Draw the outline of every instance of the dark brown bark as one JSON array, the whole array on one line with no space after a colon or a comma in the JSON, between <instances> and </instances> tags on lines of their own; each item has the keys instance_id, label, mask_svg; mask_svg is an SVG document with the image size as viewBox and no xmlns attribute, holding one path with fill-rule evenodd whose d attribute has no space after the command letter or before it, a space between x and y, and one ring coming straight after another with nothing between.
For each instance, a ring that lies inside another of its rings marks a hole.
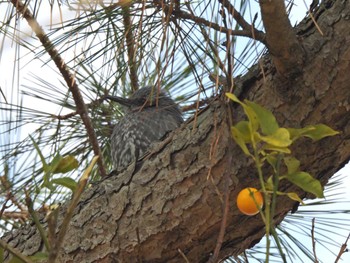
<instances>
[{"instance_id":1,"label":"dark brown bark","mask_svg":"<svg viewBox=\"0 0 350 263\"><path fill-rule=\"evenodd\" d=\"M154 147L151 155L147 157L134 173L126 171L122 174L110 176L86 191L74 215L60 255L60 262L164 262L184 262L183 253L190 262L206 262L215 248L223 214L222 199L224 199L225 189L229 189L229 208L223 244L219 255L220 259L230 255L236 255L258 242L264 234L264 226L259 216L248 217L239 213L234 203L237 193L243 188L249 186L258 186L256 172L251 163L232 142L226 118L226 106L219 101L215 101L200 115L194 127L192 122L183 126L168 139ZM314 174L323 184L350 159L350 73L350 30L348 18L350 14L350 3L346 1L336 1L326 9L322 9L317 12L318 23L325 35L320 36L310 19L299 26L299 36L306 53L304 67L297 78L283 82L278 76L268 57L263 61L265 78L258 67L253 67L248 75L237 81L238 87L243 90L241 96L255 101L271 109L275 114L281 126L290 127L300 127L310 124L323 123L342 132L338 136L327 138L314 144L308 139L300 140L293 148L293 152L303 165L302 169ZM42 246L37 232L32 225L25 228L8 234L4 237L10 244L30 255L39 250ZM279 223L296 203L286 198L279 198L274 222ZM282 180L281 190L286 191L297 190ZM235 119L240 118L239 114L235 114ZM300 196L307 196L300 191Z\"/></svg>"},{"instance_id":2,"label":"dark brown bark","mask_svg":"<svg viewBox=\"0 0 350 263\"><path fill-rule=\"evenodd\" d=\"M304 51L301 46L291 25L287 14L284 0L260 0L259 3L260 3L262 18L266 32L266 40L269 51L277 71L283 76L287 78L291 78L297 74L299 74L304 61Z\"/></svg>"}]
</instances>

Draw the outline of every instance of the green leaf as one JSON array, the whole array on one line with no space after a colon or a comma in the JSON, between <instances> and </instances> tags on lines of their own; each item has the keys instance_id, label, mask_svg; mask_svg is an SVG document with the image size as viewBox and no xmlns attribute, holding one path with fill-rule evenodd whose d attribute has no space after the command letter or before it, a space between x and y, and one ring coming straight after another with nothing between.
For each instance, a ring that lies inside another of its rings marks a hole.
<instances>
[{"instance_id":1,"label":"green leaf","mask_svg":"<svg viewBox=\"0 0 350 263\"><path fill-rule=\"evenodd\" d=\"M42 188L45 187L52 191L55 189L52 183L51 182L51 176L53 172L56 168L59 163L63 157L58 153L54 156L54 157L52 161L46 167L43 178Z\"/></svg>"},{"instance_id":2,"label":"green leaf","mask_svg":"<svg viewBox=\"0 0 350 263\"><path fill-rule=\"evenodd\" d=\"M314 128L303 134L303 135L310 138L315 141L317 141L321 139L329 136L333 136L339 134L339 132L332 129L328 126L323 124L316 124L318 125L308 126Z\"/></svg>"},{"instance_id":3,"label":"green leaf","mask_svg":"<svg viewBox=\"0 0 350 263\"><path fill-rule=\"evenodd\" d=\"M34 147L38 153L39 156L41 160L43 166L43 170L46 172L48 170L48 166L42 153L38 145L35 141L31 135L29 135L30 138L32 142Z\"/></svg>"},{"instance_id":4,"label":"green leaf","mask_svg":"<svg viewBox=\"0 0 350 263\"><path fill-rule=\"evenodd\" d=\"M240 147L246 155L250 155L250 153L247 147L244 139L245 137L245 135L240 132L234 125L231 129L232 136L235 141Z\"/></svg>"},{"instance_id":5,"label":"green leaf","mask_svg":"<svg viewBox=\"0 0 350 263\"><path fill-rule=\"evenodd\" d=\"M340 133L323 124L318 124L316 125L310 125L303 128L295 129L297 128L288 128L289 133L290 131L291 139L294 141L298 139L303 136L308 137L314 140L315 141L319 140L325 137L332 136L333 136Z\"/></svg>"},{"instance_id":6,"label":"green leaf","mask_svg":"<svg viewBox=\"0 0 350 263\"><path fill-rule=\"evenodd\" d=\"M52 172L56 174L59 173L66 173L73 170L77 168L79 164L77 160L74 156L70 155L67 155L59 160L59 161Z\"/></svg>"},{"instance_id":7,"label":"green leaf","mask_svg":"<svg viewBox=\"0 0 350 263\"><path fill-rule=\"evenodd\" d=\"M297 172L290 174L286 175L286 178L291 182L301 188L305 191L313 194L317 197L319 198L323 198L324 196L323 192L323 188L321 184L318 180L314 178L308 173L300 171L301 172Z\"/></svg>"},{"instance_id":8,"label":"green leaf","mask_svg":"<svg viewBox=\"0 0 350 263\"><path fill-rule=\"evenodd\" d=\"M54 173L54 172L57 168L64 157L62 156L58 153L57 153L49 164L48 167L49 165L49 173Z\"/></svg>"},{"instance_id":9,"label":"green leaf","mask_svg":"<svg viewBox=\"0 0 350 263\"><path fill-rule=\"evenodd\" d=\"M243 107L242 103L243 104L237 97L235 94L231 93L226 93L225 95L230 99L235 102L241 104Z\"/></svg>"},{"instance_id":10,"label":"green leaf","mask_svg":"<svg viewBox=\"0 0 350 263\"><path fill-rule=\"evenodd\" d=\"M247 121L240 121L233 127L236 127L239 131L245 143L247 143L251 142L251 138L252 138L250 133L249 122Z\"/></svg>"},{"instance_id":11,"label":"green leaf","mask_svg":"<svg viewBox=\"0 0 350 263\"><path fill-rule=\"evenodd\" d=\"M273 191L274 187L272 186L274 186L273 182L273 178L271 175L267 180L265 184L265 186L266 190Z\"/></svg>"},{"instance_id":12,"label":"green leaf","mask_svg":"<svg viewBox=\"0 0 350 263\"><path fill-rule=\"evenodd\" d=\"M70 189L73 193L75 191L77 186L77 182L72 179L73 178L65 177L63 177L61 178L52 179L51 182L51 183L63 186Z\"/></svg>"},{"instance_id":13,"label":"green leaf","mask_svg":"<svg viewBox=\"0 0 350 263\"><path fill-rule=\"evenodd\" d=\"M262 147L263 151L264 150L272 151L282 153L290 154L291 152L291 150L287 147L278 147L271 145L267 144Z\"/></svg>"},{"instance_id":14,"label":"green leaf","mask_svg":"<svg viewBox=\"0 0 350 263\"><path fill-rule=\"evenodd\" d=\"M52 183L49 177L50 173L45 173L44 178L43 176L43 181L40 187L39 189L38 187L38 192L39 194L41 189L46 187L48 189L53 192L55 189L55 188Z\"/></svg>"},{"instance_id":15,"label":"green leaf","mask_svg":"<svg viewBox=\"0 0 350 263\"><path fill-rule=\"evenodd\" d=\"M304 203L300 197L298 196L299 195L293 192L288 192L290 193L286 193L286 194L289 198L302 204L303 206L304 204Z\"/></svg>"},{"instance_id":16,"label":"green leaf","mask_svg":"<svg viewBox=\"0 0 350 263\"><path fill-rule=\"evenodd\" d=\"M48 258L48 253L42 252L38 252L36 253L32 256L30 256L30 260L31 259L36 262L37 261L47 260Z\"/></svg>"},{"instance_id":17,"label":"green leaf","mask_svg":"<svg viewBox=\"0 0 350 263\"><path fill-rule=\"evenodd\" d=\"M277 161L277 156L273 154L267 154L266 157L267 162L275 169L273 170L276 170L278 159Z\"/></svg>"},{"instance_id":18,"label":"green leaf","mask_svg":"<svg viewBox=\"0 0 350 263\"><path fill-rule=\"evenodd\" d=\"M248 117L250 130L251 131L250 134L253 134L253 132L257 131L259 127L259 122L257 116L252 108L239 100L234 94L230 93L226 93L227 98L228 97L235 102L240 104L243 108L246 115Z\"/></svg>"},{"instance_id":19,"label":"green leaf","mask_svg":"<svg viewBox=\"0 0 350 263\"><path fill-rule=\"evenodd\" d=\"M306 133L310 131L315 129L315 128L311 126L306 126L308 127L300 128L287 128L288 132L289 130L291 140L294 141L298 139L304 135Z\"/></svg>"},{"instance_id":20,"label":"green leaf","mask_svg":"<svg viewBox=\"0 0 350 263\"><path fill-rule=\"evenodd\" d=\"M297 159L293 157L285 157L283 158L285 165L286 165L288 170L288 174L292 174L298 172L299 170L300 165L300 161Z\"/></svg>"},{"instance_id":21,"label":"green leaf","mask_svg":"<svg viewBox=\"0 0 350 263\"><path fill-rule=\"evenodd\" d=\"M245 100L245 102L254 112L260 125L261 130L264 135L271 135L275 133L278 130L279 126L274 116L270 111L255 103L247 100Z\"/></svg>"},{"instance_id":22,"label":"green leaf","mask_svg":"<svg viewBox=\"0 0 350 263\"><path fill-rule=\"evenodd\" d=\"M255 113L251 108L244 104L243 103L243 108L245 113L248 118L249 122L250 134L254 134L259 128L259 124L258 119Z\"/></svg>"},{"instance_id":23,"label":"green leaf","mask_svg":"<svg viewBox=\"0 0 350 263\"><path fill-rule=\"evenodd\" d=\"M284 148L290 146L292 142L290 139L290 135L288 130L284 128L278 128L274 134L266 136L263 136L259 134L258 135L261 140L265 142L271 146L280 148Z\"/></svg>"}]
</instances>

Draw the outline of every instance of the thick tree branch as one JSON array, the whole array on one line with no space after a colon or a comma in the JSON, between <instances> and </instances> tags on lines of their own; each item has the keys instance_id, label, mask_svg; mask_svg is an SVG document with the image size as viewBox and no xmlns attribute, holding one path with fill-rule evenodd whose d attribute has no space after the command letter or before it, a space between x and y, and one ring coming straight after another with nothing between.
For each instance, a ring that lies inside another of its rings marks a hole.
<instances>
[{"instance_id":1,"label":"thick tree branch","mask_svg":"<svg viewBox=\"0 0 350 263\"><path fill-rule=\"evenodd\" d=\"M19 13L25 18L32 29L35 33L38 38L51 58L54 62L62 75L68 87L72 94L79 114L84 124L91 144L95 155L99 156L98 165L101 176L105 176L107 174L104 165L103 159L97 138L91 121L88 115L87 108L80 91L78 86L73 75L69 70L67 66L55 47L46 34L42 28L33 16L28 7L19 0L11 0L11 2Z\"/></svg>"},{"instance_id":2,"label":"thick tree branch","mask_svg":"<svg viewBox=\"0 0 350 263\"><path fill-rule=\"evenodd\" d=\"M238 193L242 188L258 186L256 171L238 147L233 144L223 103L216 101L198 115L197 124L191 122L175 131L164 141L152 147L152 152L136 166L135 173L127 170L120 174L107 177L84 192L71 221L60 255L60 262L85 262L89 260L97 262L181 262L185 259L189 262L206 262L214 252L223 220L222 204L220 197L228 187L229 200L235 200ZM325 11L325 15L320 16L318 23L325 28L325 37L320 37L319 33L308 25L303 29L305 47L308 55L301 77L292 82L296 88L292 94L286 93L281 94L274 89L279 83L279 79L268 57L264 57L264 67L267 71L265 80L255 67L249 71L255 74L248 79L241 77L241 84L244 91L241 96L269 108L275 115L282 127L296 127L319 123L324 123L342 132L336 136L324 139L315 143L308 139L298 140L291 151L300 160L304 168L325 184L331 176L350 159L350 95L348 70L350 66L349 24L347 18L350 14L350 1L336 1L333 7ZM238 255L258 242L264 234L264 225L259 216L248 217L240 214L235 205L230 205L227 214L226 231L222 243L218 258L223 258L233 255ZM28 255L32 255L41 249L42 245L36 229L28 224L19 230L6 234L3 238L7 243ZM274 223L278 224L295 205L295 202L284 196L278 196L276 204ZM298 192L302 198L307 195L282 180L279 185L282 192ZM242 119L242 113L237 108L233 112L236 121ZM65 205L60 213L58 226L61 224Z\"/></svg>"},{"instance_id":3,"label":"thick tree branch","mask_svg":"<svg viewBox=\"0 0 350 263\"><path fill-rule=\"evenodd\" d=\"M289 21L285 6L284 0L259 0L260 4L263 22L266 32L266 40L269 51L273 59L274 64L278 72L285 77L289 77L301 72L304 61L304 52Z\"/></svg>"}]
</instances>

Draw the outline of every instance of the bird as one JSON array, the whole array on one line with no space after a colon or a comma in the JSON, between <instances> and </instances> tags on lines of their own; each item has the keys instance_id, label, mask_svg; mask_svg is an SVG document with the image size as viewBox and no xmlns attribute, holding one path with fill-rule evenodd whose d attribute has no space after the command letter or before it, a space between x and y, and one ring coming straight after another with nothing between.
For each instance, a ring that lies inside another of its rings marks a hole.
<instances>
[{"instance_id":1,"label":"bird","mask_svg":"<svg viewBox=\"0 0 350 263\"><path fill-rule=\"evenodd\" d=\"M110 140L111 150L111 157L114 171L120 172L128 167L131 163L135 163L149 150L152 143L163 140L167 134L180 126L183 122L183 118L181 110L172 98L163 90L158 91L154 86L147 86L139 89L129 98L125 98L116 96L107 96L108 99L121 105L124 112L124 116L114 126Z\"/></svg>"}]
</instances>

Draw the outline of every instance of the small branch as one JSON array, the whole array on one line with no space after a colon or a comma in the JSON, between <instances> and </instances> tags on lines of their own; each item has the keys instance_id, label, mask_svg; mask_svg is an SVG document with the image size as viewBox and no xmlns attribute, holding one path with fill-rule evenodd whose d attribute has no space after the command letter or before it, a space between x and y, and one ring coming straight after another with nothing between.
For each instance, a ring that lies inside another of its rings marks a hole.
<instances>
[{"instance_id":1,"label":"small branch","mask_svg":"<svg viewBox=\"0 0 350 263\"><path fill-rule=\"evenodd\" d=\"M69 224L73 215L74 210L76 207L84 190L88 180L88 178L95 164L99 157L95 156L88 167L83 174L78 183L77 188L74 193L71 202L68 207L59 232L57 239L55 240L55 244L51 246L51 250L49 256L48 262L50 262L54 263L56 260L60 249L64 240L64 238L68 229Z\"/></svg>"},{"instance_id":2,"label":"small branch","mask_svg":"<svg viewBox=\"0 0 350 263\"><path fill-rule=\"evenodd\" d=\"M233 60L234 62L233 56L231 53L232 48L231 45L232 45L230 33L229 35L229 31L227 34L226 32L226 49L227 55L226 53L227 63L227 77L226 79L228 84L227 89L224 89L226 93L227 92L233 92L233 84L234 86L233 79L233 75L232 77L233 71ZM228 28L225 11L223 7L222 6L221 15L223 20L223 24L224 24L226 28Z\"/></svg>"},{"instance_id":3,"label":"small branch","mask_svg":"<svg viewBox=\"0 0 350 263\"><path fill-rule=\"evenodd\" d=\"M312 246L314 257L314 262L317 263L318 263L318 261L316 253L316 242L314 234L315 222L315 218L312 219L311 239L312 237Z\"/></svg>"},{"instance_id":4,"label":"small branch","mask_svg":"<svg viewBox=\"0 0 350 263\"><path fill-rule=\"evenodd\" d=\"M177 18L179 18L192 21L199 25L203 25L213 29L220 32L227 33L228 33L233 36L239 36L252 38L252 33L250 27L248 29L240 30L234 30L223 27L219 25L218 24L200 17L195 16L192 14L183 11L179 9L175 9L175 10L168 5L163 3L163 1L155 0L152 2L166 13L170 13L169 12ZM264 43L264 33L260 31L257 30L257 34L259 37L255 39L259 41L263 43Z\"/></svg>"},{"instance_id":5,"label":"small branch","mask_svg":"<svg viewBox=\"0 0 350 263\"><path fill-rule=\"evenodd\" d=\"M290 23L286 10L284 0L259 0L263 22L266 32L266 42L276 68L281 75L288 78L300 73L302 69L301 67L304 62L304 53L302 47L297 38Z\"/></svg>"},{"instance_id":6,"label":"small branch","mask_svg":"<svg viewBox=\"0 0 350 263\"><path fill-rule=\"evenodd\" d=\"M179 254L180 254L185 261L186 263L190 263L190 262L186 256L181 250L182 249L178 249Z\"/></svg>"},{"instance_id":7,"label":"small branch","mask_svg":"<svg viewBox=\"0 0 350 263\"><path fill-rule=\"evenodd\" d=\"M69 119L79 114L77 113L79 112L75 111L70 113L69 113L65 115L52 115L51 114L52 118L60 120L64 120Z\"/></svg>"},{"instance_id":8,"label":"small branch","mask_svg":"<svg viewBox=\"0 0 350 263\"><path fill-rule=\"evenodd\" d=\"M340 259L343 254L348 251L347 248L347 242L349 241L350 235L350 234L349 234L344 244L342 244L342 245L339 252L337 257L335 261L335 263L337 263Z\"/></svg>"},{"instance_id":9,"label":"small branch","mask_svg":"<svg viewBox=\"0 0 350 263\"><path fill-rule=\"evenodd\" d=\"M208 98L209 99L203 99L198 101L198 100L195 102L191 104L181 107L181 111L183 112L187 112L193 110L197 110L202 106L208 105L212 99Z\"/></svg>"},{"instance_id":10,"label":"small branch","mask_svg":"<svg viewBox=\"0 0 350 263\"><path fill-rule=\"evenodd\" d=\"M208 260L208 263L213 263L218 261L220 251L223 243L226 230L227 222L228 215L230 206L229 205L229 197L230 189L228 184L226 184L224 188L224 195L223 202L221 199L223 206L223 212L220 229L219 234L217 240L216 246L213 253L212 257ZM214 143L214 147L211 147L211 151L216 151L218 142L220 137L219 133L216 140L211 145ZM225 178L228 182L229 178L228 173L225 173ZM232 161L232 156L230 156L229 162L231 165ZM222 199L220 193L218 198ZM227 117L229 122L230 124L230 119L231 118ZM233 140L230 142L233 143ZM209 154L212 156L212 153ZM230 107L227 108L230 109ZM227 126L230 127L232 126Z\"/></svg>"},{"instance_id":11,"label":"small branch","mask_svg":"<svg viewBox=\"0 0 350 263\"><path fill-rule=\"evenodd\" d=\"M24 255L17 249L11 246L4 241L0 239L0 248L1 246L4 250L8 250L11 254L15 256L21 260L26 263L35 263L30 258Z\"/></svg>"},{"instance_id":12,"label":"small branch","mask_svg":"<svg viewBox=\"0 0 350 263\"><path fill-rule=\"evenodd\" d=\"M127 49L128 59L128 64L130 72L130 76L131 86L134 93L138 88L138 87L137 65L135 60L136 56L135 49L135 42L132 30L132 22L130 18L131 15L129 5L122 6L125 32L125 37Z\"/></svg>"},{"instance_id":13,"label":"small branch","mask_svg":"<svg viewBox=\"0 0 350 263\"><path fill-rule=\"evenodd\" d=\"M79 114L84 124L91 144L95 155L100 156L98 161L99 169L101 176L105 176L107 175L98 141L92 125L91 119L89 118L87 108L85 104L82 96L78 86L73 75L69 70L67 66L55 47L46 34L40 25L33 16L29 9L29 7L23 4L21 0L10 0L18 12L25 18L29 25L35 33L38 38L49 55L56 65L63 77L72 94Z\"/></svg>"},{"instance_id":14,"label":"small branch","mask_svg":"<svg viewBox=\"0 0 350 263\"><path fill-rule=\"evenodd\" d=\"M273 191L271 200L270 219L271 235L272 235L274 239L281 257L282 261L285 263L287 262L286 257L283 251L275 226L273 219L275 215L276 206L277 202L277 194L279 186L280 174L280 168L282 159L282 155L278 153L277 158L277 160L275 170L273 174Z\"/></svg>"},{"instance_id":15,"label":"small branch","mask_svg":"<svg viewBox=\"0 0 350 263\"><path fill-rule=\"evenodd\" d=\"M47 238L50 245L56 244L55 243L56 237L57 221L59 209L55 208L53 209L51 209L47 214Z\"/></svg>"},{"instance_id":16,"label":"small branch","mask_svg":"<svg viewBox=\"0 0 350 263\"><path fill-rule=\"evenodd\" d=\"M40 234L40 236L44 243L45 247L47 251L50 251L51 247L48 241L46 232L45 231L42 225L39 220L37 213L34 209L33 206L33 202L31 199L27 190L25 190L25 198L28 209L28 211L31 216L33 221L34 221L35 225L38 230Z\"/></svg>"},{"instance_id":17,"label":"small branch","mask_svg":"<svg viewBox=\"0 0 350 263\"><path fill-rule=\"evenodd\" d=\"M0 218L4 219L5 220L18 220L22 223L25 223L27 220L29 216L28 212L26 211L18 211L20 212L15 211L7 212L4 211L0 212Z\"/></svg>"},{"instance_id":18,"label":"small branch","mask_svg":"<svg viewBox=\"0 0 350 263\"><path fill-rule=\"evenodd\" d=\"M313 0L313 1L310 6L308 11L311 19L313 22L316 28L323 37L324 35L321 29L315 19L313 13L314 9L316 8L319 3L319 0ZM304 2L306 6L305 0L304 1Z\"/></svg>"},{"instance_id":19,"label":"small branch","mask_svg":"<svg viewBox=\"0 0 350 263\"><path fill-rule=\"evenodd\" d=\"M220 230L218 237L217 242L213 255L209 261L207 262L217 262L222 245L226 229L228 213L229 211L229 190L227 186L223 206L224 208L223 215L221 223Z\"/></svg>"},{"instance_id":20,"label":"small branch","mask_svg":"<svg viewBox=\"0 0 350 263\"><path fill-rule=\"evenodd\" d=\"M258 30L246 21L240 13L234 7L228 0L219 0L219 1L228 11L236 21L243 29L245 31L251 31L251 33L252 33L250 37L263 43L265 43L265 40L266 36L262 31Z\"/></svg>"},{"instance_id":21,"label":"small branch","mask_svg":"<svg viewBox=\"0 0 350 263\"><path fill-rule=\"evenodd\" d=\"M26 210L22 205L16 198L14 194L11 192L12 188L11 184L8 179L8 165L9 164L5 163L5 168L4 175L2 176L0 176L0 183L3 187L6 192L7 198L6 196L6 200L9 200L15 205L22 211L24 211ZM5 209L5 207L4 209L6 203L5 201L3 208L2 207L1 211L0 216Z\"/></svg>"},{"instance_id":22,"label":"small branch","mask_svg":"<svg viewBox=\"0 0 350 263\"><path fill-rule=\"evenodd\" d=\"M92 109L97 106L101 104L102 104L103 101L107 99L107 95L105 95L97 99L85 104L88 109ZM51 117L55 119L62 120L70 119L71 118L79 114L79 112L78 111L74 111L64 115L58 115L52 114Z\"/></svg>"}]
</instances>

